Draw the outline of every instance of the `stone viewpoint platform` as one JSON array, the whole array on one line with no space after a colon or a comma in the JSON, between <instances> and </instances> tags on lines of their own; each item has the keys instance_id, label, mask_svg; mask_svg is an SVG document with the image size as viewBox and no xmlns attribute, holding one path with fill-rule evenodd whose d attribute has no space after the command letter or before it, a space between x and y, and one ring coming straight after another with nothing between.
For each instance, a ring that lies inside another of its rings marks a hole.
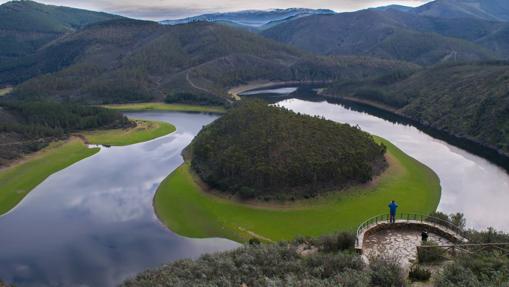
<instances>
[{"instance_id":1,"label":"stone viewpoint platform","mask_svg":"<svg viewBox=\"0 0 509 287\"><path fill-rule=\"evenodd\" d=\"M357 237L355 247L357 251L361 254L367 262L370 258L382 256L388 256L399 261L403 267L408 267L416 260L417 252L417 248L422 244L421 237L421 232L425 230L429 235L429 240L441 245L459 244L467 242L460 227L454 225L450 222L441 219L419 214L407 214L403 213L396 215L396 223L389 223L389 214L380 215L369 219L362 223L357 230Z\"/></svg>"}]
</instances>

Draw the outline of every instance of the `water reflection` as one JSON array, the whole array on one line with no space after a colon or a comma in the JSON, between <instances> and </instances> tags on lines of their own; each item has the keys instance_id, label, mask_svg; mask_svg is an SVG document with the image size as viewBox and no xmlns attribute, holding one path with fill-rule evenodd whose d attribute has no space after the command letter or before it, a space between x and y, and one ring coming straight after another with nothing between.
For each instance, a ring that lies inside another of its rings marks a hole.
<instances>
[{"instance_id":1,"label":"water reflection","mask_svg":"<svg viewBox=\"0 0 509 287\"><path fill-rule=\"evenodd\" d=\"M322 102L312 102L292 99L283 101L277 104L298 112L313 115L321 116L334 121L347 123L358 126L367 132L384 137L393 143L405 152L433 169L440 178L442 189L442 195L439 210L447 213L458 212L464 213L470 226L478 228L494 227L500 230L509 231L509 216L507 212L507 205L509 201L509 176L504 170L482 158L450 145L445 142L434 138L420 131L414 127L390 122L368 114L351 110L339 105Z\"/></svg>"},{"instance_id":2,"label":"water reflection","mask_svg":"<svg viewBox=\"0 0 509 287\"><path fill-rule=\"evenodd\" d=\"M112 286L141 271L180 258L196 257L204 253L233 248L237 243L221 239L189 239L175 235L162 226L154 215L152 204L153 195L159 184L168 174L182 163L181 152L189 143L202 126L217 118L211 115L176 113L137 113L133 117L167 121L177 125L177 133L145 143L124 147L103 148L99 153L72 166L52 176L33 191L14 211L0 218L0 278L20 286Z\"/></svg>"}]
</instances>

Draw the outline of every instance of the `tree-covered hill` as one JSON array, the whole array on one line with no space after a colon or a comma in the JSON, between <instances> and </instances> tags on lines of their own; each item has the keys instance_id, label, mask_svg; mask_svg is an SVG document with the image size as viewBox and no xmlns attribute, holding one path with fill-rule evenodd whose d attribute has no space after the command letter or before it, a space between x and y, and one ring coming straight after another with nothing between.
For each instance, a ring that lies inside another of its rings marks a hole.
<instances>
[{"instance_id":1,"label":"tree-covered hill","mask_svg":"<svg viewBox=\"0 0 509 287\"><path fill-rule=\"evenodd\" d=\"M396 74L391 77L378 78L374 80L361 82L339 83L330 88L328 93L332 96L349 96L384 104L409 117L422 123L460 137L467 138L495 148L509 155L509 64L505 62L489 62L487 63L463 64L439 66L410 74Z\"/></svg>"},{"instance_id":2,"label":"tree-covered hill","mask_svg":"<svg viewBox=\"0 0 509 287\"><path fill-rule=\"evenodd\" d=\"M352 184L368 182L385 167L385 146L376 144L370 135L356 128L315 117L301 115L279 107L268 106L262 101L248 101L238 105L221 118L202 130L192 144L192 167L204 181L213 187L230 194L235 194L244 198L284 199L314 196L323 191L338 190Z\"/></svg>"},{"instance_id":3,"label":"tree-covered hill","mask_svg":"<svg viewBox=\"0 0 509 287\"><path fill-rule=\"evenodd\" d=\"M0 168L23 155L39 150L47 145L52 141L65 138L72 132L84 130L104 128L116 128L129 126L131 124L126 117L117 112L101 108L91 107L72 104L62 104L47 102L0 102Z\"/></svg>"},{"instance_id":4,"label":"tree-covered hill","mask_svg":"<svg viewBox=\"0 0 509 287\"><path fill-rule=\"evenodd\" d=\"M11 81L18 82L34 76L41 75L18 86L14 91L17 96L24 97L54 98L84 101L90 103L101 103L161 100L168 96L191 94L224 99L230 87L254 80L282 81L289 80L310 81L321 80L359 79L364 77L383 74L395 69L415 69L415 65L392 61L351 57L335 58L317 57L248 32L212 23L195 23L173 26L166 26L151 22L123 19L95 24L55 41L34 55L26 57L15 66L0 68L0 80L11 77Z\"/></svg>"},{"instance_id":5,"label":"tree-covered hill","mask_svg":"<svg viewBox=\"0 0 509 287\"><path fill-rule=\"evenodd\" d=\"M366 10L350 13L344 13L333 15L316 15L285 23L264 31L261 35L311 52L328 55L367 55L391 59L405 60L423 65L428 65L445 62L453 62L476 61L502 57L507 57L509 53L507 37L503 37L509 29L509 24L468 18L453 19L429 17L389 9L387 10Z\"/></svg>"},{"instance_id":6,"label":"tree-covered hill","mask_svg":"<svg viewBox=\"0 0 509 287\"><path fill-rule=\"evenodd\" d=\"M85 26L94 23L109 20L120 17L109 14L65 7L46 5L27 0L20 1L11 1L0 5L0 62L12 61L20 57L33 53L46 44L67 33L72 32Z\"/></svg>"}]
</instances>

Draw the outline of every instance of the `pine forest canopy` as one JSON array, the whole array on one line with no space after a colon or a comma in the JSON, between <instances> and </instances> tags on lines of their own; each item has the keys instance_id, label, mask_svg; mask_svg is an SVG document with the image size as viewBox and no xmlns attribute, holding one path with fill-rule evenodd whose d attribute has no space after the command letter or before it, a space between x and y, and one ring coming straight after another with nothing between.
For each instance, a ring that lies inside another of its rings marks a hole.
<instances>
[{"instance_id":1,"label":"pine forest canopy","mask_svg":"<svg viewBox=\"0 0 509 287\"><path fill-rule=\"evenodd\" d=\"M276 106L268 106L262 101L248 101L238 105L221 118L203 129L192 144L192 166L201 178L211 186L227 193L237 195L243 198L276 199L288 199L302 197L311 197L323 192L340 189L352 184L363 183L370 180L386 166L384 155L386 146L376 144L371 136L357 128L344 124L340 124L317 117L301 115Z\"/></svg>"}]
</instances>

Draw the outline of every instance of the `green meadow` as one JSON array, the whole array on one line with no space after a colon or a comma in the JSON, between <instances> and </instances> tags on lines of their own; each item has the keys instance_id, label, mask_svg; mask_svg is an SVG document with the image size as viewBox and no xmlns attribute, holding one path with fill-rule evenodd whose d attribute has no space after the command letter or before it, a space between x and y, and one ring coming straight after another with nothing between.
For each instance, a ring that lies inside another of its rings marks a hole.
<instances>
[{"instance_id":1,"label":"green meadow","mask_svg":"<svg viewBox=\"0 0 509 287\"><path fill-rule=\"evenodd\" d=\"M206 106L194 105L178 104L156 103L135 103L133 104L123 104L103 105L103 107L116 110L125 111L165 111L188 112L198 112L221 113L225 112L225 107L215 106Z\"/></svg>"},{"instance_id":2,"label":"green meadow","mask_svg":"<svg viewBox=\"0 0 509 287\"><path fill-rule=\"evenodd\" d=\"M77 162L98 152L100 148L88 148L80 139L74 138L68 141L55 142L41 151L29 156L13 166L6 168L0 170L0 215L6 213L18 204L29 192L52 174L57 172Z\"/></svg>"},{"instance_id":3,"label":"green meadow","mask_svg":"<svg viewBox=\"0 0 509 287\"><path fill-rule=\"evenodd\" d=\"M98 144L116 146L124 146L147 141L166 135L175 131L176 130L175 126L165 122L134 120L136 123L136 127L124 129L102 130L79 133L86 138L87 142L91 144Z\"/></svg>"},{"instance_id":4,"label":"green meadow","mask_svg":"<svg viewBox=\"0 0 509 287\"><path fill-rule=\"evenodd\" d=\"M197 238L220 237L242 242L254 237L267 241L287 240L300 236L316 236L341 231L352 231L365 220L379 214L387 213L387 206L390 200L396 200L400 206L398 212L428 214L435 211L440 200L441 190L439 179L432 170L404 153L386 140L376 138L387 146L387 157L390 164L388 169L379 177L370 183L317 198L287 203L251 203L241 202L223 197L211 192L206 192L201 188L202 184L191 171L190 164L186 162L164 180L160 186L154 198L154 207L160 220L173 231L184 236Z\"/></svg>"},{"instance_id":5,"label":"green meadow","mask_svg":"<svg viewBox=\"0 0 509 287\"><path fill-rule=\"evenodd\" d=\"M13 208L33 189L51 175L77 162L98 152L100 148L88 148L82 139L84 137L88 143L117 146L123 146L150 140L174 132L176 128L170 123L135 120L137 124L135 128L93 131L79 133L80 138L74 137L66 141L55 142L46 148L34 154L30 155L8 167L0 169L0 216Z\"/></svg>"}]
</instances>

